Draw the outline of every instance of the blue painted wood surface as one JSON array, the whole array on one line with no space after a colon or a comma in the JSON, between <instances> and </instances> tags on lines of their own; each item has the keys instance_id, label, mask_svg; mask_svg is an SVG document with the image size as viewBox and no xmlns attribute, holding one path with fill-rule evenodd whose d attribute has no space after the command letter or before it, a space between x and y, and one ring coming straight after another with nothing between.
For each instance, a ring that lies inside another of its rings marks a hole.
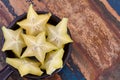
<instances>
[{"instance_id":1,"label":"blue painted wood surface","mask_svg":"<svg viewBox=\"0 0 120 80\"><path fill-rule=\"evenodd\" d=\"M118 14L120 15L120 0L108 0L109 4L111 5L113 9L115 9Z\"/></svg>"},{"instance_id":2,"label":"blue painted wood surface","mask_svg":"<svg viewBox=\"0 0 120 80\"><path fill-rule=\"evenodd\" d=\"M68 64L70 64L70 66L65 65L63 69L59 72L60 77L61 75L62 80L86 80L78 68L77 65L74 64L72 58L70 57L68 61Z\"/></svg>"}]
</instances>

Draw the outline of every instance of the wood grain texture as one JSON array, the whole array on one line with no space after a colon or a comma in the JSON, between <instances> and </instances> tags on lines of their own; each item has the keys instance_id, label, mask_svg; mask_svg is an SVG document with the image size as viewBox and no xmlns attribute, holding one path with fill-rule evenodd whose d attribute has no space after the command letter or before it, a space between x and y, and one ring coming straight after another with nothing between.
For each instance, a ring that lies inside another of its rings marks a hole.
<instances>
[{"instance_id":1,"label":"wood grain texture","mask_svg":"<svg viewBox=\"0 0 120 80\"><path fill-rule=\"evenodd\" d=\"M12 21L14 17L12 16L13 15L9 13L9 11L2 1L0 1L0 26L8 26L11 21ZM3 67L5 66L4 58L2 56L4 55L0 54L0 58L1 56L0 61L0 70L4 68ZM0 49L3 47L1 45L3 44L0 43ZM9 80L12 80L11 76L10 78L9 76ZM0 37L0 41L2 40L2 37ZM0 36L2 36L2 32L1 34L0 32ZM1 54L1 50L0 52ZM0 31L1 32L1 29Z\"/></svg>"},{"instance_id":2,"label":"wood grain texture","mask_svg":"<svg viewBox=\"0 0 120 80\"><path fill-rule=\"evenodd\" d=\"M109 13L107 9L99 0L96 1L92 0L31 0L19 0L21 1L15 0L9 0L9 2L8 4L12 7L7 9L13 9L13 12L9 12L2 2L0 2L0 5L2 5L5 7L1 9L0 10L0 17L1 15L3 16L0 22L0 25L8 25L14 17L10 15L12 14L10 13L14 14L12 13L16 14L15 18L16 17L26 12L30 3L34 4L34 6L35 10L46 11L51 12L61 18L65 17L69 18L68 29L69 27L72 37L72 38L74 41L73 46L73 50L71 56L72 59L74 63L84 75L87 80L115 80L115 78L111 77L112 75L106 75L109 74L112 72L117 74L119 73L116 73L116 70L119 70L119 66L120 58L119 60L120 54L120 24L119 20L114 17L113 18L113 14ZM44 80L62 80L62 79L59 74L55 74L54 76L47 79ZM72 64L68 63L66 64L69 66ZM118 79L117 77L116 80ZM3 14L4 12L4 16Z\"/></svg>"},{"instance_id":3,"label":"wood grain texture","mask_svg":"<svg viewBox=\"0 0 120 80\"><path fill-rule=\"evenodd\" d=\"M100 0L105 6L110 13L119 21L120 21L120 17L117 13L110 5L107 0Z\"/></svg>"},{"instance_id":4,"label":"wood grain texture","mask_svg":"<svg viewBox=\"0 0 120 80\"><path fill-rule=\"evenodd\" d=\"M13 18L12 14L10 14L7 8L3 3L4 2L0 1L0 26L6 25L7 26L13 19Z\"/></svg>"},{"instance_id":5,"label":"wood grain texture","mask_svg":"<svg viewBox=\"0 0 120 80\"><path fill-rule=\"evenodd\" d=\"M77 49L78 53L73 52L72 55L73 59L77 65L78 64L80 65L78 65L85 76L86 76L87 80L94 80L96 76L97 76L104 70L110 67L118 59L120 51L120 31L116 29L116 27L117 25L110 21L104 18L108 18L99 10L101 8L93 8L97 6L95 6L91 4L91 0L90 2L87 0L68 0L70 1L64 0L63 0L56 1L56 4L54 4L54 1L47 1L45 2L47 5L50 11L55 12L53 13L61 17L68 17L69 19L69 27L71 31L72 35L73 40L74 38L74 45L77 47L74 49ZM80 56L82 56L82 53L84 58L80 59ZM79 53L80 52L81 50L81 53ZM53 4L55 5L52 5ZM84 64L86 65L83 65Z\"/></svg>"}]
</instances>

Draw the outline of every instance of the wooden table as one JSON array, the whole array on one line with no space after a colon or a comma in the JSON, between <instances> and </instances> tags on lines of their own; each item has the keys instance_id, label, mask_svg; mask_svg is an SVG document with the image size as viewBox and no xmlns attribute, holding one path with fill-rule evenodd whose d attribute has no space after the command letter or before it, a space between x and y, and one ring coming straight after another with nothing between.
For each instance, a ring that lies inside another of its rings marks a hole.
<instances>
[{"instance_id":1,"label":"wooden table","mask_svg":"<svg viewBox=\"0 0 120 80\"><path fill-rule=\"evenodd\" d=\"M120 17L108 3L108 1L114 1L112 0L0 0L0 26L4 26L2 25L8 26L15 18L24 13L28 11L28 7L31 3L35 5L34 6L35 10L43 11L47 11L52 13L60 17L61 18L65 17L69 18L68 28L69 28L72 35L72 39L74 40L72 53L67 63L62 70L57 74L56 74L49 78L43 80L85 80L85 78L88 80L119 80L120 78ZM22 80L21 78L18 79L17 75L14 72L13 74L8 80ZM4 60L1 56L0 60L1 66L0 64L0 69L2 69L4 64L3 62ZM0 41L1 39L2 33L0 29ZM24 80L29 80L27 79L23 78L25 79Z\"/></svg>"}]
</instances>

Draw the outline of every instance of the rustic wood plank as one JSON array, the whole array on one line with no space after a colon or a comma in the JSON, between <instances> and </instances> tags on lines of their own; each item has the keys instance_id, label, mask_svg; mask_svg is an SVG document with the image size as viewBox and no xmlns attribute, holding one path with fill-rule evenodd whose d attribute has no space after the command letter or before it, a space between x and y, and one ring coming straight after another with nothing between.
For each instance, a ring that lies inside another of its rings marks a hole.
<instances>
[{"instance_id":1,"label":"rustic wood plank","mask_svg":"<svg viewBox=\"0 0 120 80\"><path fill-rule=\"evenodd\" d=\"M28 9L30 2L28 2L25 0L18 0L20 1L16 0L9 0L10 5L11 5L14 10L14 11L18 16L24 14L22 13L26 13Z\"/></svg>"},{"instance_id":2,"label":"rustic wood plank","mask_svg":"<svg viewBox=\"0 0 120 80\"><path fill-rule=\"evenodd\" d=\"M120 21L120 17L117 13L110 5L107 0L100 0L105 6L110 13L119 21Z\"/></svg>"},{"instance_id":3,"label":"rustic wood plank","mask_svg":"<svg viewBox=\"0 0 120 80\"><path fill-rule=\"evenodd\" d=\"M0 1L0 26L4 26L3 25L7 26L14 18L12 15L13 14L10 14L8 9L7 8L3 3L4 2Z\"/></svg>"},{"instance_id":4,"label":"rustic wood plank","mask_svg":"<svg viewBox=\"0 0 120 80\"><path fill-rule=\"evenodd\" d=\"M8 10L0 0L0 27L4 26L8 26L9 24L13 19L12 13L11 15ZM0 65L0 69L4 68L2 67L5 66L3 62L5 61L3 59L5 58L1 57L0 60L0 64L2 64L4 65ZM3 33L0 33L0 41L2 41L2 36L1 38L2 34ZM2 43L0 43L0 50L2 47L2 45L1 47ZM1 50L0 52L0 56L2 56ZM1 32L1 28L0 31Z\"/></svg>"},{"instance_id":5,"label":"rustic wood plank","mask_svg":"<svg viewBox=\"0 0 120 80\"><path fill-rule=\"evenodd\" d=\"M110 68L105 70L99 77L99 80L119 80L120 78L120 58L118 62L117 60L118 64L115 65Z\"/></svg>"},{"instance_id":6,"label":"rustic wood plank","mask_svg":"<svg viewBox=\"0 0 120 80\"><path fill-rule=\"evenodd\" d=\"M14 18L10 12L9 14L9 11L2 1L0 1L0 27L4 26L8 26L10 23ZM1 56L3 56L0 50L0 57L1 55L0 62L0 70L4 68L5 66L5 62L3 57ZM0 28L0 41L2 41L2 36L1 38L2 35L1 30ZM0 42L0 49L2 48L1 44L2 45ZM10 78L9 76L9 80L12 80L11 76Z\"/></svg>"},{"instance_id":7,"label":"rustic wood plank","mask_svg":"<svg viewBox=\"0 0 120 80\"><path fill-rule=\"evenodd\" d=\"M42 1L34 0L19 0L21 1L13 0L9 0L10 5L11 5L15 12L18 16L22 14L27 12L28 10L29 5L32 4L33 4L35 10L38 11L48 11L45 5ZM22 4L22 5L21 6L21 4Z\"/></svg>"},{"instance_id":8,"label":"rustic wood plank","mask_svg":"<svg viewBox=\"0 0 120 80\"><path fill-rule=\"evenodd\" d=\"M97 6L93 6L98 4L96 4L92 5L93 1L83 0L57 0L51 1L47 0L49 1L45 1L45 5L46 3L48 7L47 8L55 14L61 17L68 17L69 19L69 27L72 34L72 38L74 39L74 43L76 43L72 46L74 46L75 51L79 51L78 53L74 52L72 54L73 60L79 67L87 79L88 80L93 80L104 70L108 68L113 65L114 62L118 59L120 50L120 31L115 27L119 25L117 25L111 21L104 18L108 18L109 17L105 17L105 15L101 12L97 10L101 8L92 8ZM82 59L80 59L80 56L82 56ZM53 3L56 2L55 4ZM82 53L79 53L80 52Z\"/></svg>"},{"instance_id":9,"label":"rustic wood plank","mask_svg":"<svg viewBox=\"0 0 120 80\"><path fill-rule=\"evenodd\" d=\"M87 80L103 80L111 78L112 77L105 78L105 75L110 73L112 71L118 69L118 64L120 61L119 57L120 57L120 32L120 23L118 17L115 13L115 15L108 12L107 13L107 9L111 9L108 7L105 8L105 6L99 2L104 0L96 0L98 1L90 0L32 0L28 1L24 0L17 1L19 0L9 0L9 4L13 9L14 12L11 14L15 13L18 16L26 12L27 12L29 4L34 4L35 11L36 10L42 10L51 12L56 15L60 17L60 18L67 17L69 18L69 22L68 26L70 30L72 37L74 41L73 46L73 50L71 56L73 61L81 71L83 73ZM8 25L13 19L13 17L1 1L0 0L0 5L4 6L2 7L4 8L0 9L0 16L4 16L1 18L0 25ZM59 74L56 74L52 77L44 80L60 80L62 79ZM71 65L69 62L67 65ZM115 17L112 16L114 15Z\"/></svg>"},{"instance_id":10,"label":"rustic wood plank","mask_svg":"<svg viewBox=\"0 0 120 80\"><path fill-rule=\"evenodd\" d=\"M45 4L42 0L33 0L32 3L33 4L36 11L49 11L50 12Z\"/></svg>"}]
</instances>

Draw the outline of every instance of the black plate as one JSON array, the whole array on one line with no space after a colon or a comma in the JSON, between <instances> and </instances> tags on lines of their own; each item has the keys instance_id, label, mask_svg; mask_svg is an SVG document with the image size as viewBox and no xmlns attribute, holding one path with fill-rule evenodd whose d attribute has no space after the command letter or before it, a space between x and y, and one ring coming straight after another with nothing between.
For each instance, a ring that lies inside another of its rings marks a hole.
<instances>
[{"instance_id":1,"label":"black plate","mask_svg":"<svg viewBox=\"0 0 120 80\"><path fill-rule=\"evenodd\" d=\"M68 58L70 55L72 49L72 45L73 44L69 43L65 45L64 49L65 51L63 57L63 66L64 66L66 62L68 59ZM26 18L27 17L27 13L22 14L24 15L19 16L14 20L13 21L8 27L9 28L15 30L19 28L19 26L15 23L22 20ZM24 77L34 79L41 79L52 76L53 74L57 73L62 69L58 69L54 71L52 75L47 75L45 71L44 74L40 76L33 75L29 74L24 76ZM49 20L48 23L53 24L51 25L56 25L62 20L60 18L52 14L52 15ZM6 56L9 57L11 56L9 55L6 54L12 54L13 54L12 51L6 51L4 52L6 55L5 56L6 59ZM36 13L41 14L45 14L49 12L47 12L39 11ZM14 70L15 71L19 74L19 73L16 69L12 67ZM69 29L68 31L69 36L70 34ZM1 43L4 43L4 36L3 38L3 42ZM10 64L9 66L11 67Z\"/></svg>"}]
</instances>

